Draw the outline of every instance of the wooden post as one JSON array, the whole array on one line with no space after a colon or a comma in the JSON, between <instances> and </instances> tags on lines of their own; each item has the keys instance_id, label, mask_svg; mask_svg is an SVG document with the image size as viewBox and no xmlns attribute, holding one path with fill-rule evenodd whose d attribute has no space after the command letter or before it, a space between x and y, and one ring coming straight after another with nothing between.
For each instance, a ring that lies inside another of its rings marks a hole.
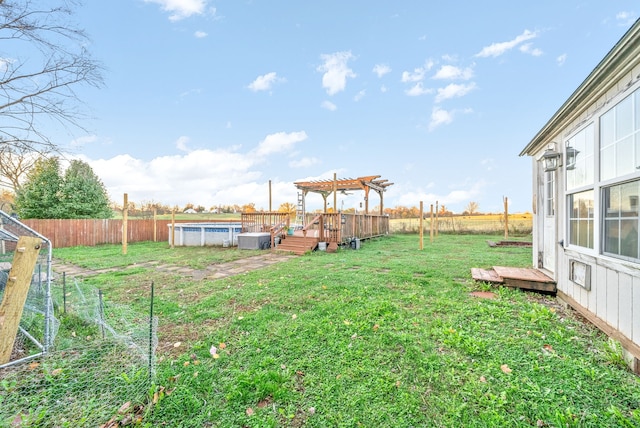
<instances>
[{"instance_id":1,"label":"wooden post","mask_svg":"<svg viewBox=\"0 0 640 428\"><path fill-rule=\"evenodd\" d=\"M172 211L171 220L172 227L171 228L171 244L170 246L173 250L175 243L175 207Z\"/></svg>"},{"instance_id":2,"label":"wooden post","mask_svg":"<svg viewBox=\"0 0 640 428\"><path fill-rule=\"evenodd\" d=\"M156 242L157 242L157 208L154 207L153 212L153 241Z\"/></svg>"},{"instance_id":3,"label":"wooden post","mask_svg":"<svg viewBox=\"0 0 640 428\"><path fill-rule=\"evenodd\" d=\"M434 207L432 203L430 206L430 242L433 243L434 231Z\"/></svg>"},{"instance_id":4,"label":"wooden post","mask_svg":"<svg viewBox=\"0 0 640 428\"><path fill-rule=\"evenodd\" d=\"M504 206L504 237L506 241L508 238L508 198L504 196L503 200Z\"/></svg>"},{"instance_id":5,"label":"wooden post","mask_svg":"<svg viewBox=\"0 0 640 428\"><path fill-rule=\"evenodd\" d=\"M423 250L423 201L420 201L420 218L419 222L420 234L420 250Z\"/></svg>"},{"instance_id":6,"label":"wooden post","mask_svg":"<svg viewBox=\"0 0 640 428\"><path fill-rule=\"evenodd\" d=\"M435 234L436 238L438 236L439 228L439 223L438 225L439 217L439 205L438 201L436 201L435 214Z\"/></svg>"},{"instance_id":7,"label":"wooden post","mask_svg":"<svg viewBox=\"0 0 640 428\"><path fill-rule=\"evenodd\" d=\"M333 201L334 213L336 213L338 212L337 207L337 173L334 172L333 189Z\"/></svg>"},{"instance_id":8,"label":"wooden post","mask_svg":"<svg viewBox=\"0 0 640 428\"><path fill-rule=\"evenodd\" d=\"M127 238L128 232L127 234L128 220L128 194L126 193L124 194L123 209L123 214L122 237L122 254L127 255Z\"/></svg>"},{"instance_id":9,"label":"wooden post","mask_svg":"<svg viewBox=\"0 0 640 428\"><path fill-rule=\"evenodd\" d=\"M16 249L6 285L3 299L0 305L0 364L4 364L9 362L18 330L23 311L37 259L41 246L41 239L35 237L21 236L18 240Z\"/></svg>"}]
</instances>

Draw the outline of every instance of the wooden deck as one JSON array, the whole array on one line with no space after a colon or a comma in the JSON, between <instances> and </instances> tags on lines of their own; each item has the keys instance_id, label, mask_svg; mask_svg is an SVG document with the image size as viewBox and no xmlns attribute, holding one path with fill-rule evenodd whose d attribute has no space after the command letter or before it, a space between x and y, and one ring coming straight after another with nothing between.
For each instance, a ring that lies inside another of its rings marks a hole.
<instances>
[{"instance_id":1,"label":"wooden deck","mask_svg":"<svg viewBox=\"0 0 640 428\"><path fill-rule=\"evenodd\" d=\"M526 290L530 290L551 293L556 293L556 283L554 280L535 268L523 268L495 266L491 269L472 268L471 272L474 280L492 283Z\"/></svg>"}]
</instances>

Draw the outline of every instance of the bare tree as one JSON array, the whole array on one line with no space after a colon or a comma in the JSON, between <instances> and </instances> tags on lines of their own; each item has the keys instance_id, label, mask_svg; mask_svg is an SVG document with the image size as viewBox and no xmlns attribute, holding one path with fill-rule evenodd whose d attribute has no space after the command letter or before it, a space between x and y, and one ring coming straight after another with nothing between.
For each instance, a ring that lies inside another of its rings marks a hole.
<instances>
[{"instance_id":1,"label":"bare tree","mask_svg":"<svg viewBox=\"0 0 640 428\"><path fill-rule=\"evenodd\" d=\"M470 215L472 215L478 212L479 206L480 205L476 202L473 201L469 202L466 208L467 213Z\"/></svg>"},{"instance_id":2,"label":"bare tree","mask_svg":"<svg viewBox=\"0 0 640 428\"><path fill-rule=\"evenodd\" d=\"M48 153L36 152L28 149L22 146L13 146L6 144L0 144L0 186L9 188L14 192L16 192L29 171L33 168L37 160L42 157L46 157Z\"/></svg>"},{"instance_id":3,"label":"bare tree","mask_svg":"<svg viewBox=\"0 0 640 428\"><path fill-rule=\"evenodd\" d=\"M2 44L0 54L0 147L4 146L41 151L57 151L57 145L49 139L45 124L54 121L67 128L82 128L81 121L85 116L74 88L81 84L87 84L97 87L102 85L102 67L97 61L93 60L85 47L89 41L85 32L71 24L74 8L79 6L79 2L74 0L58 0L51 2L28 0L0 0L0 40Z\"/></svg>"}]
</instances>

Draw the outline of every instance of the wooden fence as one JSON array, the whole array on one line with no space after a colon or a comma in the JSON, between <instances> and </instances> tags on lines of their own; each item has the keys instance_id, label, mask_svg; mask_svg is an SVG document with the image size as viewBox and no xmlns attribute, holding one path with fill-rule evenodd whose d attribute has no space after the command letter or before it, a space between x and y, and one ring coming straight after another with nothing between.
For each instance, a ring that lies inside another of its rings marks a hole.
<instances>
[{"instance_id":1,"label":"wooden fence","mask_svg":"<svg viewBox=\"0 0 640 428\"><path fill-rule=\"evenodd\" d=\"M26 219L21 222L50 240L54 248L81 246L94 246L102 244L121 244L122 240L123 221L119 219ZM170 220L138 219L130 219L127 223L127 242L131 243L135 242L150 241L161 241L168 242ZM174 223L212 223L221 222L228 223L229 220L216 221L212 220L181 220Z\"/></svg>"}]
</instances>

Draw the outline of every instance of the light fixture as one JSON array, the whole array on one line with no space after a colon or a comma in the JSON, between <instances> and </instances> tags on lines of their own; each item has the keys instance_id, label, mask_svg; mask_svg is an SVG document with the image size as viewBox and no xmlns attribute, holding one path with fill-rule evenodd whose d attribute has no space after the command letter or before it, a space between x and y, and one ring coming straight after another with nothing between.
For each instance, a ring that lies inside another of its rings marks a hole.
<instances>
[{"instance_id":1,"label":"light fixture","mask_svg":"<svg viewBox=\"0 0 640 428\"><path fill-rule=\"evenodd\" d=\"M575 149L574 147L568 146L566 148L566 168L567 170L571 170L575 169L576 164L576 160L579 153L579 150Z\"/></svg>"},{"instance_id":2,"label":"light fixture","mask_svg":"<svg viewBox=\"0 0 640 428\"><path fill-rule=\"evenodd\" d=\"M556 171L561 164L561 153L558 152L551 148L548 148L543 154L544 168L544 172Z\"/></svg>"}]
</instances>

